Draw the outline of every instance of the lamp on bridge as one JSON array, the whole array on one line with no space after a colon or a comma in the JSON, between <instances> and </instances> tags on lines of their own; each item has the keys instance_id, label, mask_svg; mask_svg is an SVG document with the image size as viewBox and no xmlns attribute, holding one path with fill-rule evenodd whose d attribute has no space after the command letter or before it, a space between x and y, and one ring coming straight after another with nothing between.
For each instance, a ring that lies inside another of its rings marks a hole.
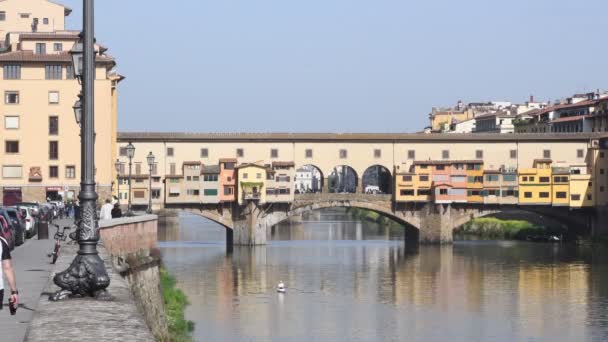
<instances>
[{"instance_id":1,"label":"lamp on bridge","mask_svg":"<svg viewBox=\"0 0 608 342\"><path fill-rule=\"evenodd\" d=\"M75 116L80 125L81 149L81 178L79 195L81 218L75 234L79 245L78 253L65 271L57 273L52 280L61 289L48 298L53 301L61 300L75 296L90 296L102 300L108 300L112 298L106 290L110 283L104 262L100 257L97 250L97 245L100 238L97 210L98 195L96 191L95 170L95 141L94 114L95 60L94 37L94 0L83 0L83 31L81 35L81 48L76 47L72 53L74 71L82 87L82 97L79 105L74 105Z\"/></svg>"},{"instance_id":2,"label":"lamp on bridge","mask_svg":"<svg viewBox=\"0 0 608 342\"><path fill-rule=\"evenodd\" d=\"M152 212L152 192L151 194L152 188L152 172L155 160L155 157L152 152L150 152L147 157L147 162L149 166L149 193L148 191L149 197L149 202L148 206L147 213L151 214Z\"/></svg>"},{"instance_id":3,"label":"lamp on bridge","mask_svg":"<svg viewBox=\"0 0 608 342\"><path fill-rule=\"evenodd\" d=\"M81 95L79 95L79 100L77 100L73 106L73 107L75 118L76 123L80 126L82 118L82 104Z\"/></svg>"},{"instance_id":4,"label":"lamp on bridge","mask_svg":"<svg viewBox=\"0 0 608 342\"><path fill-rule=\"evenodd\" d=\"M117 178L117 199L119 206L120 204L120 196L121 198L120 189L120 175L121 163L119 159L117 159L115 163L115 166Z\"/></svg>"},{"instance_id":5,"label":"lamp on bridge","mask_svg":"<svg viewBox=\"0 0 608 342\"><path fill-rule=\"evenodd\" d=\"M134 156L135 152L135 147L130 141L126 148L127 156L129 160L129 164L128 185L128 190L129 192L128 197L128 201L127 216L131 216L133 215L131 207L132 206L131 193L131 188L132 166L132 160Z\"/></svg>"}]
</instances>

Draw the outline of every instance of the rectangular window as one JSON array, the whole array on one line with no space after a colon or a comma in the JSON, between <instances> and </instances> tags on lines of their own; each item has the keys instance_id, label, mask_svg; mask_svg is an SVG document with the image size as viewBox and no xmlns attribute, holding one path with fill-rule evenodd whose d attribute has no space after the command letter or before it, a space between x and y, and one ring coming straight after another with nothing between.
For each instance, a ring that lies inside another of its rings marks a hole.
<instances>
[{"instance_id":1,"label":"rectangular window","mask_svg":"<svg viewBox=\"0 0 608 342\"><path fill-rule=\"evenodd\" d=\"M135 168L135 174L137 175L141 175L142 167L141 163L136 163Z\"/></svg>"},{"instance_id":2,"label":"rectangular window","mask_svg":"<svg viewBox=\"0 0 608 342\"><path fill-rule=\"evenodd\" d=\"M60 100L59 92L57 91L49 91L48 96L49 105L50 104L59 104L59 98Z\"/></svg>"},{"instance_id":3,"label":"rectangular window","mask_svg":"<svg viewBox=\"0 0 608 342\"><path fill-rule=\"evenodd\" d=\"M224 195L232 195L233 193L233 187L227 186L225 186L224 189Z\"/></svg>"},{"instance_id":4,"label":"rectangular window","mask_svg":"<svg viewBox=\"0 0 608 342\"><path fill-rule=\"evenodd\" d=\"M527 198L532 198L532 192L524 192L524 197Z\"/></svg>"},{"instance_id":5,"label":"rectangular window","mask_svg":"<svg viewBox=\"0 0 608 342\"><path fill-rule=\"evenodd\" d=\"M66 166L66 178L68 179L72 179L76 178L76 167L74 166Z\"/></svg>"},{"instance_id":6,"label":"rectangular window","mask_svg":"<svg viewBox=\"0 0 608 342\"><path fill-rule=\"evenodd\" d=\"M270 157L273 158L278 158L279 154L279 153L278 149L271 149Z\"/></svg>"},{"instance_id":7,"label":"rectangular window","mask_svg":"<svg viewBox=\"0 0 608 342\"><path fill-rule=\"evenodd\" d=\"M45 79L48 80L61 80L62 78L62 66L60 65L46 65L45 68Z\"/></svg>"},{"instance_id":8,"label":"rectangular window","mask_svg":"<svg viewBox=\"0 0 608 342\"><path fill-rule=\"evenodd\" d=\"M67 66L66 67L66 77L69 81L70 80L77 78L75 76L74 69L73 65L69 65Z\"/></svg>"},{"instance_id":9,"label":"rectangular window","mask_svg":"<svg viewBox=\"0 0 608 342\"><path fill-rule=\"evenodd\" d=\"M548 159L552 158L551 157L551 151L549 150L543 150L543 158Z\"/></svg>"},{"instance_id":10,"label":"rectangular window","mask_svg":"<svg viewBox=\"0 0 608 342\"><path fill-rule=\"evenodd\" d=\"M174 148L172 147L168 147L167 150L167 156L172 157L174 156Z\"/></svg>"},{"instance_id":11,"label":"rectangular window","mask_svg":"<svg viewBox=\"0 0 608 342\"><path fill-rule=\"evenodd\" d=\"M5 153L10 154L15 154L19 153L19 141L5 141Z\"/></svg>"},{"instance_id":12,"label":"rectangular window","mask_svg":"<svg viewBox=\"0 0 608 342\"><path fill-rule=\"evenodd\" d=\"M476 150L476 151L475 155L476 159L483 159L483 150Z\"/></svg>"},{"instance_id":13,"label":"rectangular window","mask_svg":"<svg viewBox=\"0 0 608 342\"><path fill-rule=\"evenodd\" d=\"M517 159L517 150L510 150L510 158L513 159Z\"/></svg>"},{"instance_id":14,"label":"rectangular window","mask_svg":"<svg viewBox=\"0 0 608 342\"><path fill-rule=\"evenodd\" d=\"M566 199L567 197L567 193L565 192L556 192L556 198L559 199Z\"/></svg>"},{"instance_id":15,"label":"rectangular window","mask_svg":"<svg viewBox=\"0 0 608 342\"><path fill-rule=\"evenodd\" d=\"M44 25L48 25L49 23L49 19L47 18L43 18L43 23Z\"/></svg>"},{"instance_id":16,"label":"rectangular window","mask_svg":"<svg viewBox=\"0 0 608 342\"><path fill-rule=\"evenodd\" d=\"M419 178L421 182L425 182L429 181L429 176L427 175L420 175Z\"/></svg>"},{"instance_id":17,"label":"rectangular window","mask_svg":"<svg viewBox=\"0 0 608 342\"><path fill-rule=\"evenodd\" d=\"M439 194L442 195L447 195L448 193L448 189L439 189Z\"/></svg>"},{"instance_id":18,"label":"rectangular window","mask_svg":"<svg viewBox=\"0 0 608 342\"><path fill-rule=\"evenodd\" d=\"M248 173L243 173L243 179L248 179Z\"/></svg>"},{"instance_id":19,"label":"rectangular window","mask_svg":"<svg viewBox=\"0 0 608 342\"><path fill-rule=\"evenodd\" d=\"M4 125L5 129L19 129L20 119L19 121L19 116L5 116Z\"/></svg>"},{"instance_id":20,"label":"rectangular window","mask_svg":"<svg viewBox=\"0 0 608 342\"><path fill-rule=\"evenodd\" d=\"M59 120L58 116L50 116L49 119L49 135L58 135L59 131L59 124L58 120Z\"/></svg>"},{"instance_id":21,"label":"rectangular window","mask_svg":"<svg viewBox=\"0 0 608 342\"><path fill-rule=\"evenodd\" d=\"M341 149L339 152L339 158L342 159L346 159L348 154L347 155L347 150L345 149Z\"/></svg>"},{"instance_id":22,"label":"rectangular window","mask_svg":"<svg viewBox=\"0 0 608 342\"><path fill-rule=\"evenodd\" d=\"M379 149L375 149L374 152L374 158L381 158L381 150Z\"/></svg>"},{"instance_id":23,"label":"rectangular window","mask_svg":"<svg viewBox=\"0 0 608 342\"><path fill-rule=\"evenodd\" d=\"M151 173L152 175L156 175L158 172L158 163L154 163L152 166L152 170Z\"/></svg>"},{"instance_id":24,"label":"rectangular window","mask_svg":"<svg viewBox=\"0 0 608 342\"><path fill-rule=\"evenodd\" d=\"M200 193L201 192L197 189L188 189L187 191L187 195L192 196L198 196ZM215 190L216 192L218 191L216 190Z\"/></svg>"},{"instance_id":25,"label":"rectangular window","mask_svg":"<svg viewBox=\"0 0 608 342\"><path fill-rule=\"evenodd\" d=\"M0 11L0 21L5 21L6 19L6 12L4 11Z\"/></svg>"},{"instance_id":26,"label":"rectangular window","mask_svg":"<svg viewBox=\"0 0 608 342\"><path fill-rule=\"evenodd\" d=\"M49 178L58 178L59 176L59 170L58 166L50 166L49 169Z\"/></svg>"},{"instance_id":27,"label":"rectangular window","mask_svg":"<svg viewBox=\"0 0 608 342\"><path fill-rule=\"evenodd\" d=\"M120 147L119 150L119 155L125 157L127 156L127 148L125 147Z\"/></svg>"},{"instance_id":28,"label":"rectangular window","mask_svg":"<svg viewBox=\"0 0 608 342\"><path fill-rule=\"evenodd\" d=\"M445 170L445 165L436 165L435 169L441 171Z\"/></svg>"},{"instance_id":29,"label":"rectangular window","mask_svg":"<svg viewBox=\"0 0 608 342\"><path fill-rule=\"evenodd\" d=\"M571 200L574 201L579 201L581 198L580 194L572 194L571 196Z\"/></svg>"},{"instance_id":30,"label":"rectangular window","mask_svg":"<svg viewBox=\"0 0 608 342\"><path fill-rule=\"evenodd\" d=\"M218 194L218 190L216 189L204 189L204 196L217 196Z\"/></svg>"},{"instance_id":31,"label":"rectangular window","mask_svg":"<svg viewBox=\"0 0 608 342\"><path fill-rule=\"evenodd\" d=\"M539 180L540 183L549 183L550 181L550 177L540 177Z\"/></svg>"},{"instance_id":32,"label":"rectangular window","mask_svg":"<svg viewBox=\"0 0 608 342\"><path fill-rule=\"evenodd\" d=\"M2 173L3 178L22 178L22 166L3 166Z\"/></svg>"},{"instance_id":33,"label":"rectangular window","mask_svg":"<svg viewBox=\"0 0 608 342\"><path fill-rule=\"evenodd\" d=\"M503 181L508 182L515 182L517 178L518 177L514 174L504 174L503 177Z\"/></svg>"},{"instance_id":34,"label":"rectangular window","mask_svg":"<svg viewBox=\"0 0 608 342\"><path fill-rule=\"evenodd\" d=\"M19 92L17 91L6 91L5 94L5 104L18 104L20 103L20 99Z\"/></svg>"},{"instance_id":35,"label":"rectangular window","mask_svg":"<svg viewBox=\"0 0 608 342\"><path fill-rule=\"evenodd\" d=\"M161 190L159 189L152 189L151 194L153 199L160 199L161 195Z\"/></svg>"},{"instance_id":36,"label":"rectangular window","mask_svg":"<svg viewBox=\"0 0 608 342\"><path fill-rule=\"evenodd\" d=\"M132 197L136 198L141 199L145 198L145 191L143 190L138 190L133 192L134 196Z\"/></svg>"},{"instance_id":37,"label":"rectangular window","mask_svg":"<svg viewBox=\"0 0 608 342\"><path fill-rule=\"evenodd\" d=\"M578 149L577 152L577 158L584 158L584 150L582 149Z\"/></svg>"},{"instance_id":38,"label":"rectangular window","mask_svg":"<svg viewBox=\"0 0 608 342\"><path fill-rule=\"evenodd\" d=\"M415 158L415 150L408 150L407 154L407 158L411 160L414 160Z\"/></svg>"},{"instance_id":39,"label":"rectangular window","mask_svg":"<svg viewBox=\"0 0 608 342\"><path fill-rule=\"evenodd\" d=\"M410 175L406 175L402 176L402 181L409 182L413 181L412 180L412 176Z\"/></svg>"},{"instance_id":40,"label":"rectangular window","mask_svg":"<svg viewBox=\"0 0 608 342\"><path fill-rule=\"evenodd\" d=\"M535 181L535 177L531 176L530 175L529 180L530 182L534 182Z\"/></svg>"},{"instance_id":41,"label":"rectangular window","mask_svg":"<svg viewBox=\"0 0 608 342\"><path fill-rule=\"evenodd\" d=\"M305 152L305 158L313 158L313 150L311 149L306 149Z\"/></svg>"},{"instance_id":42,"label":"rectangular window","mask_svg":"<svg viewBox=\"0 0 608 342\"><path fill-rule=\"evenodd\" d=\"M49 159L52 160L58 160L59 158L58 142L56 141L50 141L49 144Z\"/></svg>"},{"instance_id":43,"label":"rectangular window","mask_svg":"<svg viewBox=\"0 0 608 342\"><path fill-rule=\"evenodd\" d=\"M217 182L219 176L216 174L207 174L203 176L203 180L206 182Z\"/></svg>"},{"instance_id":44,"label":"rectangular window","mask_svg":"<svg viewBox=\"0 0 608 342\"><path fill-rule=\"evenodd\" d=\"M450 154L449 150L443 150L442 153L442 159L448 159L450 158Z\"/></svg>"},{"instance_id":45,"label":"rectangular window","mask_svg":"<svg viewBox=\"0 0 608 342\"><path fill-rule=\"evenodd\" d=\"M21 79L21 65L13 64L5 64L3 68L4 74L4 76L3 76L5 80L16 80Z\"/></svg>"},{"instance_id":46,"label":"rectangular window","mask_svg":"<svg viewBox=\"0 0 608 342\"><path fill-rule=\"evenodd\" d=\"M550 196L549 192L540 192L539 195L540 198L549 198L549 194Z\"/></svg>"},{"instance_id":47,"label":"rectangular window","mask_svg":"<svg viewBox=\"0 0 608 342\"><path fill-rule=\"evenodd\" d=\"M202 148L200 154L201 158L208 158L209 152L207 148Z\"/></svg>"},{"instance_id":48,"label":"rectangular window","mask_svg":"<svg viewBox=\"0 0 608 342\"><path fill-rule=\"evenodd\" d=\"M427 196L431 195L431 193L430 189L419 189L421 190L417 190L419 191L417 192L419 196Z\"/></svg>"},{"instance_id":49,"label":"rectangular window","mask_svg":"<svg viewBox=\"0 0 608 342\"><path fill-rule=\"evenodd\" d=\"M46 43L36 43L35 50L35 54L41 55L46 54Z\"/></svg>"},{"instance_id":50,"label":"rectangular window","mask_svg":"<svg viewBox=\"0 0 608 342\"><path fill-rule=\"evenodd\" d=\"M236 154L238 158L243 158L244 156L244 149L240 148L236 149Z\"/></svg>"},{"instance_id":51,"label":"rectangular window","mask_svg":"<svg viewBox=\"0 0 608 342\"><path fill-rule=\"evenodd\" d=\"M413 196L414 194L414 190L400 190L400 195L403 196Z\"/></svg>"},{"instance_id":52,"label":"rectangular window","mask_svg":"<svg viewBox=\"0 0 608 342\"><path fill-rule=\"evenodd\" d=\"M63 44L61 43L54 43L53 48L54 46L54 51L57 52L63 51Z\"/></svg>"}]
</instances>

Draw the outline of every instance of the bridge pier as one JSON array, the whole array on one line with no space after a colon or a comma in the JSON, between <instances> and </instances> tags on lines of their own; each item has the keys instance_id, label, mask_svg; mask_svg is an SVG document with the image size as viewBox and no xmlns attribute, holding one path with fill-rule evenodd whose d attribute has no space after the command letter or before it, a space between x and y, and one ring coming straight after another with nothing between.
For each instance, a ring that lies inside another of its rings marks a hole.
<instances>
[{"instance_id":1,"label":"bridge pier","mask_svg":"<svg viewBox=\"0 0 608 342\"><path fill-rule=\"evenodd\" d=\"M243 246L248 246L267 245L267 235L268 225L264 218L265 214L255 201L251 201L246 206L241 208L237 214L238 219L234 220L233 238L232 240L234 245Z\"/></svg>"},{"instance_id":2,"label":"bridge pier","mask_svg":"<svg viewBox=\"0 0 608 342\"><path fill-rule=\"evenodd\" d=\"M422 208L423 213L420 222L419 239L419 243L424 244L451 244L453 241L453 230L452 209L449 204L429 204Z\"/></svg>"}]
</instances>

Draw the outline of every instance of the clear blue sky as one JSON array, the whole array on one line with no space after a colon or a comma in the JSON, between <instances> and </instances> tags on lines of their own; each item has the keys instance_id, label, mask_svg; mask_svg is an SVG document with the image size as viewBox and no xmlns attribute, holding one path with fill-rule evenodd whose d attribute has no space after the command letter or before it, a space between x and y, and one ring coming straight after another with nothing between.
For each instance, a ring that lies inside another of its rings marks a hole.
<instances>
[{"instance_id":1,"label":"clear blue sky","mask_svg":"<svg viewBox=\"0 0 608 342\"><path fill-rule=\"evenodd\" d=\"M541 100L555 99L575 92L607 88L606 69L602 67L608 55L607 30L608 1L604 0L365 0L184 0L180 1L96 0L96 26L98 38L118 60L118 70L128 78L119 87L119 130L217 132L236 131L277 132L408 132L420 130L428 124L428 114L432 106L452 105L458 101L506 100L524 102L531 93ZM70 28L80 28L82 0L57 0L75 9L68 24Z\"/></svg>"}]
</instances>

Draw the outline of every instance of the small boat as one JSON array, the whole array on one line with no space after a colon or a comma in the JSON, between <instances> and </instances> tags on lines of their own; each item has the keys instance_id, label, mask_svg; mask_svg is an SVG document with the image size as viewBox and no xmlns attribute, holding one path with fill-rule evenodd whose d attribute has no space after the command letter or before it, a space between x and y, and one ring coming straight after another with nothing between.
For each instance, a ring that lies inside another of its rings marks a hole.
<instances>
[{"instance_id":1,"label":"small boat","mask_svg":"<svg viewBox=\"0 0 608 342\"><path fill-rule=\"evenodd\" d=\"M283 282L281 281L280 281L277 286L277 292L281 293L285 293L286 292L286 288Z\"/></svg>"}]
</instances>

